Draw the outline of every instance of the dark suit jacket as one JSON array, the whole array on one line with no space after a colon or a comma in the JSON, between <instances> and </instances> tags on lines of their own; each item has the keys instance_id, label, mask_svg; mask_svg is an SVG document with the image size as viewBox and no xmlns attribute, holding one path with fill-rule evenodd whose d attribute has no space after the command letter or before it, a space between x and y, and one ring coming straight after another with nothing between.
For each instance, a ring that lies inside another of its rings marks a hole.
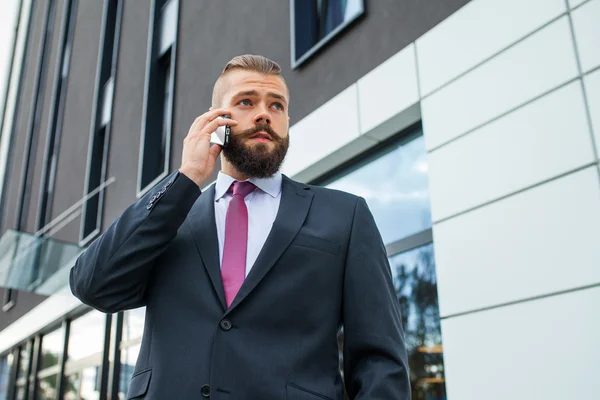
<instances>
[{"instance_id":1,"label":"dark suit jacket","mask_svg":"<svg viewBox=\"0 0 600 400\"><path fill-rule=\"evenodd\" d=\"M128 209L78 259L70 274L71 290L83 302L107 314L146 305L146 319L141 349L127 397L153 400L210 398L214 400L342 400L343 386L339 370L337 335L341 325L344 331L344 371L346 388L351 399L378 400L410 400L407 359L399 309L384 245L364 199L343 192L301 184L284 176L279 212L264 247L230 308L226 308L221 278L214 208L214 185L204 193L186 176L176 172Z\"/></svg>"}]
</instances>

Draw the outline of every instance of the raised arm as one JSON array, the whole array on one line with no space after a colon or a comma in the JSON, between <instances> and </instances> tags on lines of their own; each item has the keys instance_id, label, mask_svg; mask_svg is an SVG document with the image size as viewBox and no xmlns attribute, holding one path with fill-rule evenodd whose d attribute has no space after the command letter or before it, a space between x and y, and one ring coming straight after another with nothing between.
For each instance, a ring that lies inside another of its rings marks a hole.
<instances>
[{"instance_id":1,"label":"raised arm","mask_svg":"<svg viewBox=\"0 0 600 400\"><path fill-rule=\"evenodd\" d=\"M221 147L217 145L211 147L210 136L221 125L238 125L236 120L217 118L221 115L230 114L228 109L216 109L208 112L197 118L192 125L184 141L181 169L167 177L164 181L125 211L78 259L70 272L70 284L73 294L84 303L104 312L115 312L144 305L144 295L149 275L154 265L154 261L167 249L200 193L200 187L213 172Z\"/></svg>"}]
</instances>

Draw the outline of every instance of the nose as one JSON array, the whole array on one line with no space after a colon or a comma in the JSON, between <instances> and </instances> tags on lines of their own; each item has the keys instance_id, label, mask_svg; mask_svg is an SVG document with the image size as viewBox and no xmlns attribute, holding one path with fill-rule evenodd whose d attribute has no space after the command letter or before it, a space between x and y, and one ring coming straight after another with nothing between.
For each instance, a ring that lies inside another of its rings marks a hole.
<instances>
[{"instance_id":1,"label":"nose","mask_svg":"<svg viewBox=\"0 0 600 400\"><path fill-rule=\"evenodd\" d=\"M266 124L270 125L271 124L271 120L270 115L264 110L260 112L260 113L256 115L254 120L255 124Z\"/></svg>"}]
</instances>

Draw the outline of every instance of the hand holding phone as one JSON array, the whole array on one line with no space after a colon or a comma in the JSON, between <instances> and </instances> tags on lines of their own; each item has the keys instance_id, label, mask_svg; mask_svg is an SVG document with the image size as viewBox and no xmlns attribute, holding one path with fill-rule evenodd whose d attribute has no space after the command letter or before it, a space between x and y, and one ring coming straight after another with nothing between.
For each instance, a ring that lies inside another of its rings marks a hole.
<instances>
[{"instance_id":1,"label":"hand holding phone","mask_svg":"<svg viewBox=\"0 0 600 400\"><path fill-rule=\"evenodd\" d=\"M230 126L235 126L239 123L229 117L229 110L225 109L212 109L196 118L189 131L183 143L182 159L182 163L179 171L183 173L201 187L207 179L213 173L217 159L223 147L229 143ZM216 132L219 127L225 127L220 135L222 139L217 138L218 146L211 145L213 135L219 136ZM226 115L229 119L221 118Z\"/></svg>"}]
</instances>

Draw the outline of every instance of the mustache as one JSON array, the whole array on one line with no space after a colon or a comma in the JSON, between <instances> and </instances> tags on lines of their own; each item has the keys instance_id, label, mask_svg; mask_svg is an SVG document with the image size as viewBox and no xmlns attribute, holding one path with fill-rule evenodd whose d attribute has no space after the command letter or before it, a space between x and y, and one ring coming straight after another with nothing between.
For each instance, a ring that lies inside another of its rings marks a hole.
<instances>
[{"instance_id":1,"label":"mustache","mask_svg":"<svg viewBox=\"0 0 600 400\"><path fill-rule=\"evenodd\" d=\"M240 139L247 139L255 135L260 132L264 132L267 133L272 141L277 142L281 140L278 134L267 124L261 124L254 127L240 132L235 135Z\"/></svg>"}]
</instances>

